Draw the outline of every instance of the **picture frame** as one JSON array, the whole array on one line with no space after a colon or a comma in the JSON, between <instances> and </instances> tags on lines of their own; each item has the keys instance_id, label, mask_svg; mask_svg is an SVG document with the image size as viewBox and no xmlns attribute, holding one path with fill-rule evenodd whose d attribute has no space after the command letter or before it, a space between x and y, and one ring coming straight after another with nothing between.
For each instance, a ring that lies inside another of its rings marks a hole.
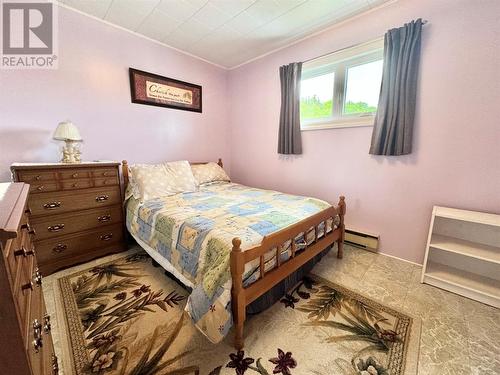
<instances>
[{"instance_id":1,"label":"picture frame","mask_svg":"<svg viewBox=\"0 0 500 375\"><path fill-rule=\"evenodd\" d=\"M132 103L142 104L189 111L202 113L202 86L174 79L132 68L129 68L129 72L131 95L131 99Z\"/></svg>"}]
</instances>

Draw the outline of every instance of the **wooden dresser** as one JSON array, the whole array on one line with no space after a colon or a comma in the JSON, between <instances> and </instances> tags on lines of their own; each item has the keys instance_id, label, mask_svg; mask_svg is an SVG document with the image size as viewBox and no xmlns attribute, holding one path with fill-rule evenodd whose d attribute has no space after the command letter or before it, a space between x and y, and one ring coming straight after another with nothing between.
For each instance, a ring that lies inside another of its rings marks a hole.
<instances>
[{"instance_id":1,"label":"wooden dresser","mask_svg":"<svg viewBox=\"0 0 500 375\"><path fill-rule=\"evenodd\" d=\"M38 269L37 260L32 240L33 230L29 220L29 210L27 204L29 193L29 186L22 183L1 183L0 188L0 247L2 254L0 261L0 346L0 374L18 375L49 375L58 373L57 359L54 354L51 333L50 318L46 313L42 290L42 277Z\"/></svg>"},{"instance_id":2,"label":"wooden dresser","mask_svg":"<svg viewBox=\"0 0 500 375\"><path fill-rule=\"evenodd\" d=\"M94 162L77 164L14 164L11 168L14 180L30 184L29 208L31 212L31 222L34 233L34 240L41 273L47 275L57 270L90 260L114 252L125 250L122 196L119 169L120 164L116 162Z\"/></svg>"}]
</instances>

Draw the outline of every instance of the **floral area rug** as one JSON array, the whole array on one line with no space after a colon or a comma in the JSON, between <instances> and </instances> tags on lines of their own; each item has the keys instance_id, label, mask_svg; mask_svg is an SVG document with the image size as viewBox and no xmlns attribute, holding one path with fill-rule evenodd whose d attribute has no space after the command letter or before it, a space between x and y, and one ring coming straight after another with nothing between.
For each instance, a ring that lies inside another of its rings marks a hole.
<instances>
[{"instance_id":1,"label":"floral area rug","mask_svg":"<svg viewBox=\"0 0 500 375\"><path fill-rule=\"evenodd\" d=\"M245 327L245 350L237 352L232 346L232 333L222 343L212 344L198 332L184 311L188 291L166 275L160 267L154 267L148 255L140 251L105 258L56 275L51 287L46 287L48 309L55 314L55 349L60 358L62 374L157 375L249 375L254 374L313 375L397 375L416 374L420 325L419 321L333 283L312 275L306 278L285 296L281 301L262 313L248 318Z\"/></svg>"}]
</instances>

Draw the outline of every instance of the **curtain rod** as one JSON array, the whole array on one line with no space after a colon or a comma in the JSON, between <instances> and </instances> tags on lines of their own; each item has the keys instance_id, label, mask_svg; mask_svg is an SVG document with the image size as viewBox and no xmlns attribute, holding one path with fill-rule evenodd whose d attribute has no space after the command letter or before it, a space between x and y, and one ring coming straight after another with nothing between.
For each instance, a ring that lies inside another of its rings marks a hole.
<instances>
[{"instance_id":1,"label":"curtain rod","mask_svg":"<svg viewBox=\"0 0 500 375\"><path fill-rule=\"evenodd\" d=\"M306 63L320 58L325 57L334 53L340 52L347 49L351 48L364 43L359 43L354 45L353 45L331 52L326 53L309 59L302 61L302 63ZM422 20L422 25L424 25L428 23L428 20Z\"/></svg>"}]
</instances>

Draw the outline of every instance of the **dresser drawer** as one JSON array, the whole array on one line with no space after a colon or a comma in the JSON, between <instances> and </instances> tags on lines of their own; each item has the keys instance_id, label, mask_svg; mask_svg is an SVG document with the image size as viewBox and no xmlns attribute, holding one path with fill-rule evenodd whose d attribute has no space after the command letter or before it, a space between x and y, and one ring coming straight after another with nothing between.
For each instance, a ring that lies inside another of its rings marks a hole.
<instances>
[{"instance_id":1,"label":"dresser drawer","mask_svg":"<svg viewBox=\"0 0 500 375\"><path fill-rule=\"evenodd\" d=\"M43 326L42 315L42 290L41 286L35 285L31 294L31 298L29 311L28 318L25 325L26 330L24 333L26 339L25 343L28 350L34 351L33 342L36 336L36 327L38 322Z\"/></svg>"},{"instance_id":2,"label":"dresser drawer","mask_svg":"<svg viewBox=\"0 0 500 375\"><path fill-rule=\"evenodd\" d=\"M16 277L18 267L20 263L21 258L19 256L15 256L14 253L16 250L21 249L21 241L19 237L7 241L3 248L5 259L6 266L12 280L15 280L15 275Z\"/></svg>"},{"instance_id":3,"label":"dresser drawer","mask_svg":"<svg viewBox=\"0 0 500 375\"><path fill-rule=\"evenodd\" d=\"M76 213L70 213L58 215L53 215L41 218L36 218L32 220L32 225L36 232L36 241L56 237L94 228L98 228L110 224L114 224L122 222L122 211L121 206L113 206L89 210ZM39 244L35 243L36 247Z\"/></svg>"},{"instance_id":4,"label":"dresser drawer","mask_svg":"<svg viewBox=\"0 0 500 375\"><path fill-rule=\"evenodd\" d=\"M74 169L63 169L58 172L59 176L59 178L64 180L67 179L71 179L90 178L91 176L91 171L87 169L80 169L76 168Z\"/></svg>"},{"instance_id":5,"label":"dresser drawer","mask_svg":"<svg viewBox=\"0 0 500 375\"><path fill-rule=\"evenodd\" d=\"M5 262L10 274L10 278L14 281L17 280L20 273L23 267L26 267L26 263L25 259L31 257L32 259L35 255L35 253L31 239L33 231L28 221L26 214L24 212L21 217L17 231L17 237L10 240L5 248Z\"/></svg>"},{"instance_id":6,"label":"dresser drawer","mask_svg":"<svg viewBox=\"0 0 500 375\"><path fill-rule=\"evenodd\" d=\"M33 280L34 266L34 257L27 257L22 259L18 271L15 283L14 282L13 294L17 305L20 318L24 327L28 324L30 304L33 291L37 287L35 281Z\"/></svg>"},{"instance_id":7,"label":"dresser drawer","mask_svg":"<svg viewBox=\"0 0 500 375\"><path fill-rule=\"evenodd\" d=\"M58 183L56 182L38 182L30 184L30 193L38 193L55 191L59 190Z\"/></svg>"},{"instance_id":8,"label":"dresser drawer","mask_svg":"<svg viewBox=\"0 0 500 375\"><path fill-rule=\"evenodd\" d=\"M46 371L47 367L47 359L46 358L51 356L53 352L53 347L51 335L51 323L46 314L41 287L34 289L32 297L30 312L30 318L28 324L26 346L32 369L34 375L49 375L52 373Z\"/></svg>"},{"instance_id":9,"label":"dresser drawer","mask_svg":"<svg viewBox=\"0 0 500 375\"><path fill-rule=\"evenodd\" d=\"M30 236L27 231L23 230L18 232L18 237L13 239L8 242L5 248L5 252L6 264L11 276L11 280L15 280L20 270L23 265L24 259L28 257L34 257L35 253L33 245L31 241Z\"/></svg>"},{"instance_id":10,"label":"dresser drawer","mask_svg":"<svg viewBox=\"0 0 500 375\"><path fill-rule=\"evenodd\" d=\"M56 180L57 175L57 171L19 171L18 176L18 181L25 182L31 184L37 184L41 182L53 181Z\"/></svg>"},{"instance_id":11,"label":"dresser drawer","mask_svg":"<svg viewBox=\"0 0 500 375\"><path fill-rule=\"evenodd\" d=\"M118 169L116 168L101 168L92 171L92 175L94 178L109 177L118 177Z\"/></svg>"},{"instance_id":12,"label":"dresser drawer","mask_svg":"<svg viewBox=\"0 0 500 375\"><path fill-rule=\"evenodd\" d=\"M108 178L98 178L94 179L94 186L98 187L109 186L119 185L119 182L118 177L110 177Z\"/></svg>"},{"instance_id":13,"label":"dresser drawer","mask_svg":"<svg viewBox=\"0 0 500 375\"><path fill-rule=\"evenodd\" d=\"M69 191L63 192L37 194L30 196L29 205L33 216L42 215L55 214L113 205L121 204L121 196L119 186L105 188L95 188L76 192Z\"/></svg>"},{"instance_id":14,"label":"dresser drawer","mask_svg":"<svg viewBox=\"0 0 500 375\"><path fill-rule=\"evenodd\" d=\"M123 238L123 227L121 223L114 225L109 225L104 228L100 228L85 232L58 238L44 240L37 243L37 257L38 261L42 266L61 259L70 257L81 254L83 251L109 245L114 243L121 242Z\"/></svg>"},{"instance_id":15,"label":"dresser drawer","mask_svg":"<svg viewBox=\"0 0 500 375\"><path fill-rule=\"evenodd\" d=\"M2 345L0 352L0 374L47 375L52 374L51 368L53 351L51 338L49 333L45 334L48 338L43 341L43 348L36 354L33 344L36 335L43 334L38 330L43 329L44 307L42 293L41 278L36 273L37 262L35 253L29 253L32 248L32 230L29 225L27 211L27 204L30 194L28 185L23 183L14 183L8 185L0 186L0 189L7 187L0 196L0 246L3 252L4 261L0 263L0 273L5 276L0 279L0 287L3 293L0 303L0 341ZM40 183L50 182L49 177L40 172ZM33 323L35 318L41 323L40 328L37 323L34 330ZM45 361L46 355L49 360ZM45 350L45 355L41 350Z\"/></svg>"},{"instance_id":16,"label":"dresser drawer","mask_svg":"<svg viewBox=\"0 0 500 375\"><path fill-rule=\"evenodd\" d=\"M88 188L93 187L93 184L91 179L79 179L77 180L66 180L62 181L62 189L65 190L69 190L84 189Z\"/></svg>"}]
</instances>

